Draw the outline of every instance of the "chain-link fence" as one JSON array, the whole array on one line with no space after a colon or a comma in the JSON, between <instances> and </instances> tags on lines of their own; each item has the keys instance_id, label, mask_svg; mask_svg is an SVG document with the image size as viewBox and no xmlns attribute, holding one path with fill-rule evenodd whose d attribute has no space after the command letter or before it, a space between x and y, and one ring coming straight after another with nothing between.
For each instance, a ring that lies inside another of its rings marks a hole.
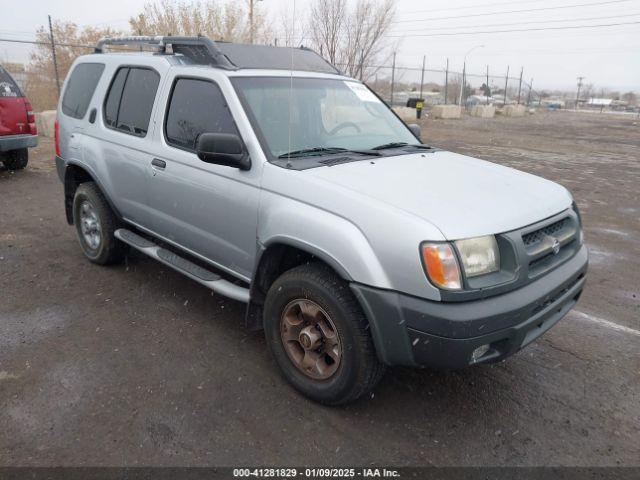
<instances>
[{"instance_id":1,"label":"chain-link fence","mask_svg":"<svg viewBox=\"0 0 640 480\"><path fill-rule=\"evenodd\" d=\"M364 71L363 80L382 98L392 106L405 106L410 99L423 98L425 106L444 104L454 104L468 106L479 104L491 104L500 106L506 104L539 105L542 96L532 88L531 81L527 82L524 78L503 74L495 74L489 69L483 73L451 70L446 66L440 69L399 66L392 65L380 65L367 67Z\"/></svg>"}]
</instances>

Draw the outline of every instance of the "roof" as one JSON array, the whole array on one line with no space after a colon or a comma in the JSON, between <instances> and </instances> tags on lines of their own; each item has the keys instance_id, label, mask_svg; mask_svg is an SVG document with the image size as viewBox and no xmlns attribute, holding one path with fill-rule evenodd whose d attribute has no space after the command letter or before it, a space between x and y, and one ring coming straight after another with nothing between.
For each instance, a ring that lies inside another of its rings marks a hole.
<instances>
[{"instance_id":1,"label":"roof","mask_svg":"<svg viewBox=\"0 0 640 480\"><path fill-rule=\"evenodd\" d=\"M241 69L268 69L309 71L325 73L341 73L336 68L313 50L303 47L298 48L243 44L217 42L216 44L223 54L236 66Z\"/></svg>"},{"instance_id":2,"label":"roof","mask_svg":"<svg viewBox=\"0 0 640 480\"><path fill-rule=\"evenodd\" d=\"M296 48L222 42L215 42L206 37L158 36L134 36L130 37L103 38L96 44L95 53L102 53L107 45L143 45L155 47L160 54L180 54L201 65L207 65L228 70L249 69L293 70L336 74L340 73L338 69L312 50L304 47ZM167 51L167 46L171 46L171 52Z\"/></svg>"}]
</instances>

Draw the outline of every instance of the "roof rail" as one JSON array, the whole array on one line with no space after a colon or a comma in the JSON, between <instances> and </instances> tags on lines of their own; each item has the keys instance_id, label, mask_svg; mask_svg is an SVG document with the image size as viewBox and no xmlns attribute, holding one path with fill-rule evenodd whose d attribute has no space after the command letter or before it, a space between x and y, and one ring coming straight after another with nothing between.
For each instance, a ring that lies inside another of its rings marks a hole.
<instances>
[{"instance_id":1,"label":"roof rail","mask_svg":"<svg viewBox=\"0 0 640 480\"><path fill-rule=\"evenodd\" d=\"M127 36L125 37L106 37L99 40L94 49L94 53L104 53L104 46L115 45L136 45L140 46L147 45L156 47L159 53L165 53L167 45L171 45L173 52L182 54L199 64L210 65L229 70L235 70L237 67L221 52L216 43L207 37L201 36Z\"/></svg>"}]
</instances>

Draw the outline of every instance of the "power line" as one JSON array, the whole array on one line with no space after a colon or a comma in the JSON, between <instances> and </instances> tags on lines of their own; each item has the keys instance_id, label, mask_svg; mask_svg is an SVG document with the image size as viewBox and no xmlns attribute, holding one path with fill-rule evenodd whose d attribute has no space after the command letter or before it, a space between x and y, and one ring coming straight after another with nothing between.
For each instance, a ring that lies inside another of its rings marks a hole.
<instances>
[{"instance_id":1,"label":"power line","mask_svg":"<svg viewBox=\"0 0 640 480\"><path fill-rule=\"evenodd\" d=\"M444 8L440 9L411 11L407 12L402 12L402 14L426 13L430 13L443 11L462 10L474 8L480 8L494 6L510 5L513 6L514 4L537 3L546 0L524 0L526 1L518 2L511 1L503 2L497 2L481 4L469 6L463 6Z\"/></svg>"},{"instance_id":2,"label":"power line","mask_svg":"<svg viewBox=\"0 0 640 480\"><path fill-rule=\"evenodd\" d=\"M488 12L473 14L459 15L421 19L394 20L390 23L423 22L429 22L438 20L466 18L484 16L492 16L515 13L524 13L572 8L595 6L630 2L632 0L609 0L599 2L576 4L560 6L547 7L543 7L532 9L526 9L496 12Z\"/></svg>"},{"instance_id":3,"label":"power line","mask_svg":"<svg viewBox=\"0 0 640 480\"><path fill-rule=\"evenodd\" d=\"M52 42L46 42L34 40L26 40L14 39L0 38L0 42L18 43L40 45L45 45L50 46ZM73 44L67 43L60 43L56 42L56 46L74 47L81 48L94 48L94 45Z\"/></svg>"},{"instance_id":4,"label":"power line","mask_svg":"<svg viewBox=\"0 0 640 480\"><path fill-rule=\"evenodd\" d=\"M557 23L579 21L601 20L635 17L640 15L640 13L632 13L630 14L618 15L602 17L591 17L581 18L563 19L541 20L520 22L506 23L476 25L472 26L475 28L494 27L502 27L518 25L522 25L542 23ZM434 31L458 29L465 27L457 25L458 26L440 27L428 27L429 32ZM412 33L422 31L424 31L424 27L422 30L404 30L405 33Z\"/></svg>"},{"instance_id":5,"label":"power line","mask_svg":"<svg viewBox=\"0 0 640 480\"><path fill-rule=\"evenodd\" d=\"M640 24L640 21L635 21L633 22L626 22L605 24L587 25L564 26L554 27L545 27L521 29L496 30L488 31L451 32L428 34L393 35L386 35L387 37L392 38L419 37L448 36L483 34L505 33L537 31L562 30L590 28L611 27L616 26Z\"/></svg>"}]
</instances>

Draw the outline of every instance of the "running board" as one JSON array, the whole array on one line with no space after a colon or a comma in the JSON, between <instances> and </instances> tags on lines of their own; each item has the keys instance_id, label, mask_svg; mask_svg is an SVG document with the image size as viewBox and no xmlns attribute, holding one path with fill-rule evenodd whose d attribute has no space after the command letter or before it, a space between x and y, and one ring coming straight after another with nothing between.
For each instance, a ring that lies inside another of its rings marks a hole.
<instances>
[{"instance_id":1,"label":"running board","mask_svg":"<svg viewBox=\"0 0 640 480\"><path fill-rule=\"evenodd\" d=\"M249 289L238 286L222 278L218 275L168 250L157 245L151 241L127 229L117 229L114 234L116 238L147 255L185 275L193 280L222 295L241 302L249 303Z\"/></svg>"}]
</instances>

